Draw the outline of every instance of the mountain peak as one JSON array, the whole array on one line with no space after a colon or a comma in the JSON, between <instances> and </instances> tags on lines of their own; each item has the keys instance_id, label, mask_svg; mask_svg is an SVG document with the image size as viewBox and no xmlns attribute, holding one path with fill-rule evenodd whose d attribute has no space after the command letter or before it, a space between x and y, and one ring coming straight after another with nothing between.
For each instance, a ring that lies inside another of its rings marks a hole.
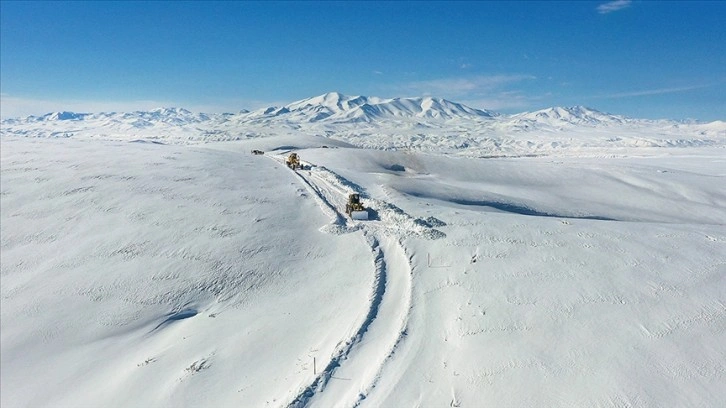
<instances>
[{"instance_id":1,"label":"mountain peak","mask_svg":"<svg viewBox=\"0 0 726 408\"><path fill-rule=\"evenodd\" d=\"M58 121L77 120L81 120L90 114L84 113L78 113L67 111L60 111L58 112L53 112L49 113L37 118L37 120L46 121Z\"/></svg>"},{"instance_id":2,"label":"mountain peak","mask_svg":"<svg viewBox=\"0 0 726 408\"><path fill-rule=\"evenodd\" d=\"M360 96L349 96L336 92L331 92L297 101L285 106L291 111L302 109L308 107L320 106L329 109L330 113L334 113L354 108L367 102L368 98Z\"/></svg>"},{"instance_id":3,"label":"mountain peak","mask_svg":"<svg viewBox=\"0 0 726 408\"><path fill-rule=\"evenodd\" d=\"M163 115L190 115L193 113L192 112L188 110L183 108L171 107L162 107L151 110L150 113L157 113Z\"/></svg>"},{"instance_id":4,"label":"mountain peak","mask_svg":"<svg viewBox=\"0 0 726 408\"><path fill-rule=\"evenodd\" d=\"M601 112L597 110L579 105L570 107L553 107L531 112L512 115L513 119L531 123L532 122L544 125L554 126L569 125L602 125L606 126L616 124L622 124L628 121L625 117L619 116Z\"/></svg>"},{"instance_id":5,"label":"mountain peak","mask_svg":"<svg viewBox=\"0 0 726 408\"><path fill-rule=\"evenodd\" d=\"M297 101L285 106L286 111L276 108L272 108L259 112L257 116L278 116L282 113L298 117L305 117L307 122L315 122L328 121L332 123L358 123L363 122L372 123L379 119L408 118L419 120L426 118L432 120L448 120L456 118L481 119L496 116L496 113L471 108L461 104L429 96L414 98L401 98L383 99L374 97L358 96L351 96L336 92L330 92L317 96Z\"/></svg>"}]
</instances>

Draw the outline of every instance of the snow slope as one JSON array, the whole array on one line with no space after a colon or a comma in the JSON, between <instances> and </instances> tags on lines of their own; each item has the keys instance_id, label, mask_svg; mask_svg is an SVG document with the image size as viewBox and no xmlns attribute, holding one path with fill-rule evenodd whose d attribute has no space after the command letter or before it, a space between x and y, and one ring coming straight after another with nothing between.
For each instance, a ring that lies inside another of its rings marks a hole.
<instances>
[{"instance_id":1,"label":"snow slope","mask_svg":"<svg viewBox=\"0 0 726 408\"><path fill-rule=\"evenodd\" d=\"M2 406L423 406L718 406L724 403L726 300L726 195L722 188L726 162L718 149L688 149L684 155L663 157L471 159L420 153L371 151L348 147L314 148L318 139L277 137L199 147L146 143L3 138L2 143L2 260L2 374ZM347 192L361 192L372 216L369 222L353 222L340 213ZM295 142L308 169L292 173L280 161ZM263 157L248 154L252 147L268 151Z\"/></svg>"},{"instance_id":2,"label":"snow slope","mask_svg":"<svg viewBox=\"0 0 726 408\"><path fill-rule=\"evenodd\" d=\"M412 281L411 306L401 340L374 381L375 388L360 403L364 406L720 406L726 399L720 385L725 378L726 280L726 195L720 186L726 173L726 160L719 154L664 158L588 159L557 160L533 158L482 161L396 153L360 153L357 160L333 158L334 153L320 151L307 154L330 167L367 186L382 186L380 192L407 212L422 217L433 216L447 224L436 228L447 236L437 241L405 238L401 243L410 260ZM392 162L405 170L389 171Z\"/></svg>"},{"instance_id":3,"label":"snow slope","mask_svg":"<svg viewBox=\"0 0 726 408\"><path fill-rule=\"evenodd\" d=\"M284 106L289 112L252 112L212 117L177 109L127 114L61 114L4 122L0 144L0 405L4 407L47 406L259 406L282 407L514 406L521 407L642 406L726 406L726 203L723 122L707 124L637 121L578 108L546 110L517 118L473 112L433 99L386 100L328 94ZM371 220L355 222L342 213L348 193L360 193ZM381 116L370 122L336 122L367 105L380 107ZM240 140L213 143L211 122L243 135ZM294 149L302 157L304 171L285 168L283 159ZM414 127L425 123L428 129L419 136ZM383 108L397 105L398 117Z\"/></svg>"},{"instance_id":4,"label":"snow slope","mask_svg":"<svg viewBox=\"0 0 726 408\"><path fill-rule=\"evenodd\" d=\"M2 146L2 406L114 406L185 405L228 406L243 401L254 407L292 399L296 390L312 380L312 357L321 363L339 347L338 343L358 330L368 306L375 266L365 239L357 235L329 235L318 230L328 221L310 194L288 170L268 160L210 150L135 143L5 140Z\"/></svg>"}]
</instances>

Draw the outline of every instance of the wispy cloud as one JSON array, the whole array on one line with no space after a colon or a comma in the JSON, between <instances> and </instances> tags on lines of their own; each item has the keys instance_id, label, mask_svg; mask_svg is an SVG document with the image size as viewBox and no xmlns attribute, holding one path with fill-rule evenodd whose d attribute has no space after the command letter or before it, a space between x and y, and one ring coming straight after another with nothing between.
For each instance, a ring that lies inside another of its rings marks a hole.
<instances>
[{"instance_id":1,"label":"wispy cloud","mask_svg":"<svg viewBox=\"0 0 726 408\"><path fill-rule=\"evenodd\" d=\"M535 80L536 76L520 74L503 74L499 75L486 75L444 78L422 81L416 81L405 83L397 88L397 94L403 93L414 96L428 95L450 99L466 104L473 107L493 110L519 108L527 107L533 99L520 90L512 88L525 82Z\"/></svg>"},{"instance_id":2,"label":"wispy cloud","mask_svg":"<svg viewBox=\"0 0 726 408\"><path fill-rule=\"evenodd\" d=\"M667 94L685 92L698 89L706 88L711 85L694 85L692 86L674 87L645 90L633 91L609 94L597 96L596 98L609 99L623 98L645 96Z\"/></svg>"},{"instance_id":3,"label":"wispy cloud","mask_svg":"<svg viewBox=\"0 0 726 408\"><path fill-rule=\"evenodd\" d=\"M494 90L504 86L527 80L537 79L530 75L494 75L488 76L461 77L409 82L402 87L410 91L414 91L420 94L460 96L464 94L480 92L486 92Z\"/></svg>"},{"instance_id":4,"label":"wispy cloud","mask_svg":"<svg viewBox=\"0 0 726 408\"><path fill-rule=\"evenodd\" d=\"M525 109L530 107L537 101L541 100L541 97L535 97L524 95L523 93L505 92L494 94L487 97L467 99L463 99L456 101L471 107L496 111L504 111L516 109Z\"/></svg>"},{"instance_id":5,"label":"wispy cloud","mask_svg":"<svg viewBox=\"0 0 726 408\"><path fill-rule=\"evenodd\" d=\"M600 5L595 9L601 14L606 14L624 9L630 6L632 2L631 0L614 0Z\"/></svg>"}]
</instances>

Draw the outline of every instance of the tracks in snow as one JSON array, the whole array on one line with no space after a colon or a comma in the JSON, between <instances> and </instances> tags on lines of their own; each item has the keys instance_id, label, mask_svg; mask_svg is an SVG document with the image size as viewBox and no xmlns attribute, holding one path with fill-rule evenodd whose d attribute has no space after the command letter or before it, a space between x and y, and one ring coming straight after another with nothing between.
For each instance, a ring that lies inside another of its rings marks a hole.
<instances>
[{"instance_id":1,"label":"tracks in snow","mask_svg":"<svg viewBox=\"0 0 726 408\"><path fill-rule=\"evenodd\" d=\"M386 363L406 334L406 328L410 311L412 290L411 266L403 244L403 239L408 236L417 236L430 239L437 237L436 231L424 221L419 222L398 208L384 201L367 198L366 202L377 216L373 221L356 222L343 215L339 209L344 208L348 193L355 192L363 193L361 188L327 169L313 166L308 170L299 171L295 173L313 194L323 211L330 216L331 222L322 230L332 233L347 233L361 230L374 255L374 278L370 293L367 314L352 337L341 342L322 371L289 403L289 407L323 406L328 407L346 407L357 406L373 389Z\"/></svg>"}]
</instances>

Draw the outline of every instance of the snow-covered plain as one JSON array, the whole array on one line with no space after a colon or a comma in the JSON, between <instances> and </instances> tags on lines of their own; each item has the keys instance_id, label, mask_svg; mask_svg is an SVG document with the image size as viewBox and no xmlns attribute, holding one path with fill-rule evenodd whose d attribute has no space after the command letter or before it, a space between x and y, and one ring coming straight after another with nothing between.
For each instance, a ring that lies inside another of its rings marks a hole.
<instances>
[{"instance_id":1,"label":"snow-covered plain","mask_svg":"<svg viewBox=\"0 0 726 408\"><path fill-rule=\"evenodd\" d=\"M508 117L434 99L387 100L327 94L268 112L241 112L247 119L223 125L241 140L211 142L209 116L179 110L107 115L148 120L149 126L110 124L72 114L3 121L0 170L1 305L0 406L112 406L517 407L650 406L717 407L726 404L726 133L723 122L683 124L626 119L579 108L550 110ZM349 192L360 192L372 220L352 222L342 211ZM306 169L293 172L281 163L289 151L299 152Z\"/></svg>"}]
</instances>

